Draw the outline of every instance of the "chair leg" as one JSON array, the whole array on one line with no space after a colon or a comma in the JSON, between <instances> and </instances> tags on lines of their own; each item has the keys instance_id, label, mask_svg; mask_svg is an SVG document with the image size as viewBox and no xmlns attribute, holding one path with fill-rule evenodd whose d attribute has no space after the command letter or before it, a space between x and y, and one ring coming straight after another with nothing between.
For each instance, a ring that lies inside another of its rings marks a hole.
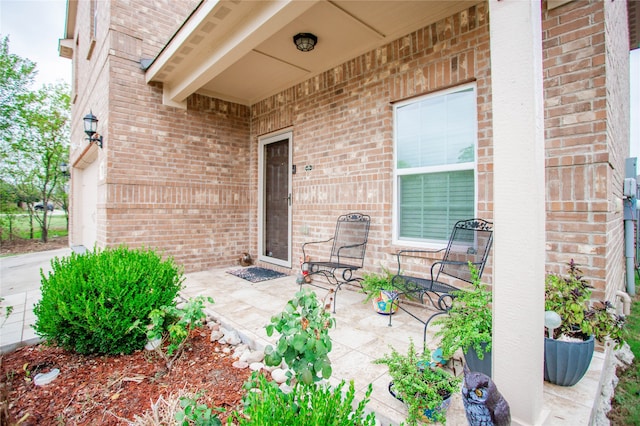
<instances>
[{"instance_id":1,"label":"chair leg","mask_svg":"<svg viewBox=\"0 0 640 426\"><path fill-rule=\"evenodd\" d=\"M426 347L426 339L427 329L429 324L435 316L443 315L448 313L448 311L440 311L442 312L437 312L430 316L426 322L425 323L423 331L423 351Z\"/></svg>"},{"instance_id":2,"label":"chair leg","mask_svg":"<svg viewBox=\"0 0 640 426\"><path fill-rule=\"evenodd\" d=\"M336 285L335 291L334 294L333 307L333 311L334 315L336 313L337 297L338 292L341 288L342 282L337 281L335 285Z\"/></svg>"}]
</instances>

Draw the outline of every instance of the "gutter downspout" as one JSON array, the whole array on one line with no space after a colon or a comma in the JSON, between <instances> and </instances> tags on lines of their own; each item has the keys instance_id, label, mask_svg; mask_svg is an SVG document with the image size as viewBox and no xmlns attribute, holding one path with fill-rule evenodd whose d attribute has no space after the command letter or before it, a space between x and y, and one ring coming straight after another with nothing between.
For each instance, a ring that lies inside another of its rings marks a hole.
<instances>
[{"instance_id":1,"label":"gutter downspout","mask_svg":"<svg viewBox=\"0 0 640 426\"><path fill-rule=\"evenodd\" d=\"M626 290L629 296L635 296L635 276L634 269L635 271L634 256L634 221L625 219L625 247L626 269Z\"/></svg>"},{"instance_id":2,"label":"gutter downspout","mask_svg":"<svg viewBox=\"0 0 640 426\"><path fill-rule=\"evenodd\" d=\"M630 315L630 310L632 301L631 298L628 293L627 293L623 291L619 290L617 291L616 292L616 297L620 299L621 299L623 305L623 309L622 311L624 316L626 316Z\"/></svg>"},{"instance_id":3,"label":"gutter downspout","mask_svg":"<svg viewBox=\"0 0 640 426\"><path fill-rule=\"evenodd\" d=\"M631 296L635 296L635 247L634 222L637 216L637 210L636 206L637 202L638 188L636 180L636 170L637 158L626 158L625 171L626 177L623 184L624 224L625 255L626 261L626 291Z\"/></svg>"}]
</instances>

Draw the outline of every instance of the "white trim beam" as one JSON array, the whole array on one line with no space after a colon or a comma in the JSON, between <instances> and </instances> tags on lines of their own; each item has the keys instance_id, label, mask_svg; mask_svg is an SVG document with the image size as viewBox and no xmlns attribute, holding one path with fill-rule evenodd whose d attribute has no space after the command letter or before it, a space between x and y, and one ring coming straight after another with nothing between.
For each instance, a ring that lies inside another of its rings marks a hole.
<instances>
[{"instance_id":1,"label":"white trim beam","mask_svg":"<svg viewBox=\"0 0 640 426\"><path fill-rule=\"evenodd\" d=\"M256 2L250 11L250 15L241 21L243 25L234 25L222 40L218 40L214 45L203 50L201 55L197 55L200 60L188 67L181 67L187 74L180 74L170 78L170 83L164 85L163 96L165 103L170 103L174 105L183 105L187 97L246 55L265 40L313 6L320 0L308 1L299 1L289 0L278 2ZM152 81L178 52L198 27L209 19L211 15L216 13L218 2L208 0L173 40L151 66L147 72L146 77L147 82Z\"/></svg>"}]
</instances>

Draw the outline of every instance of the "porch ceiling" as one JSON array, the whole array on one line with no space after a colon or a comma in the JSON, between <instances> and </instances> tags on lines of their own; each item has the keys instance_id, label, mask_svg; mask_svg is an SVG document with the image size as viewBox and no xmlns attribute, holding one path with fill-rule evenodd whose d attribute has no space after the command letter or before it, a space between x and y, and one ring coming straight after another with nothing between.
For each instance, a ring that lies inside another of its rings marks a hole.
<instances>
[{"instance_id":1,"label":"porch ceiling","mask_svg":"<svg viewBox=\"0 0 640 426\"><path fill-rule=\"evenodd\" d=\"M249 105L296 84L348 60L473 5L479 1L427 0L396 1L310 0L257 1L253 0L204 0L198 8L169 42L147 70L146 82L162 82L165 103L184 107L187 96L197 93L242 104ZM311 32L319 38L315 49L309 52L299 52L291 39L299 32Z\"/></svg>"}]
</instances>

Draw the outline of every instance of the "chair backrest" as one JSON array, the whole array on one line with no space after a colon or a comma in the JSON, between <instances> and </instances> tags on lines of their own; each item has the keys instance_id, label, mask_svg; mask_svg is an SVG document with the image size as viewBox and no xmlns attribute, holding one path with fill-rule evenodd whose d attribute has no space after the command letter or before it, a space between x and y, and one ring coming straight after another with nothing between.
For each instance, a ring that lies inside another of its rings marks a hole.
<instances>
[{"instance_id":1,"label":"chair backrest","mask_svg":"<svg viewBox=\"0 0 640 426\"><path fill-rule=\"evenodd\" d=\"M359 267L363 266L367 242L370 223L370 216L359 213L349 213L340 216L337 220L331 255L331 262L346 264Z\"/></svg>"},{"instance_id":2,"label":"chair backrest","mask_svg":"<svg viewBox=\"0 0 640 426\"><path fill-rule=\"evenodd\" d=\"M443 262L438 273L442 273L467 282L471 282L471 276L467 262L472 262L478 270L479 277L481 277L487 260L492 243L493 232L492 223L481 219L469 219L458 221L454 226L442 261L448 261L463 262L460 264L450 264Z\"/></svg>"}]
</instances>

